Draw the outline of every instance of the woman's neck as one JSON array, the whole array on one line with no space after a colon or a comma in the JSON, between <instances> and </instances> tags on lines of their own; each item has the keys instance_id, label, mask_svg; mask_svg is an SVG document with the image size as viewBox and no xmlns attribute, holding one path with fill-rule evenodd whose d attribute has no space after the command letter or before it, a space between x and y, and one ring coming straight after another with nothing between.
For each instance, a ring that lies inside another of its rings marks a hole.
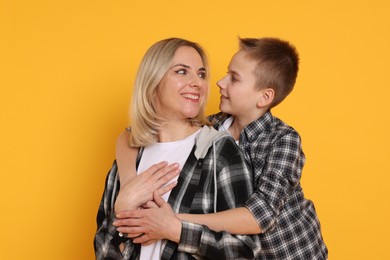
<instances>
[{"instance_id":1,"label":"woman's neck","mask_svg":"<svg viewBox=\"0 0 390 260\"><path fill-rule=\"evenodd\" d=\"M200 129L201 127L197 126L193 126L190 122L169 122L163 125L162 125L159 131L158 142L172 142L182 140L186 138L194 133Z\"/></svg>"}]
</instances>

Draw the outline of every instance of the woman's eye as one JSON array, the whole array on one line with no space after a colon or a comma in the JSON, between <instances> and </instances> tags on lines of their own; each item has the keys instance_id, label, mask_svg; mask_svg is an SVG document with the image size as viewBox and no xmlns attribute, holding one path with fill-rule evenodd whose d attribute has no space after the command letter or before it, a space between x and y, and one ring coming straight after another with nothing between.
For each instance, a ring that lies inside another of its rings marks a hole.
<instances>
[{"instance_id":1,"label":"woman's eye","mask_svg":"<svg viewBox=\"0 0 390 260\"><path fill-rule=\"evenodd\" d=\"M205 72L201 72L197 75L202 79L205 79L206 77L206 73Z\"/></svg>"},{"instance_id":2,"label":"woman's eye","mask_svg":"<svg viewBox=\"0 0 390 260\"><path fill-rule=\"evenodd\" d=\"M179 69L181 70L177 70L176 73L178 74L182 74L183 75L187 74L187 70L185 69Z\"/></svg>"}]
</instances>

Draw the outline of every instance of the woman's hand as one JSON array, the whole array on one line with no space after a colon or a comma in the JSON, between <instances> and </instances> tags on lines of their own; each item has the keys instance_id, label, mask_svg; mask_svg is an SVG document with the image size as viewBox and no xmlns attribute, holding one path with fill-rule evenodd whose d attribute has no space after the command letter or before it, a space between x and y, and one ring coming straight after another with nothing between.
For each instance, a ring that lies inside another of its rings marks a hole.
<instances>
[{"instance_id":1,"label":"woman's hand","mask_svg":"<svg viewBox=\"0 0 390 260\"><path fill-rule=\"evenodd\" d=\"M177 163L172 164L168 166L167 162L162 162L152 166L147 170L143 172L135 177L131 179L126 183L122 185L115 203L115 212L117 213L126 210L132 210L138 208L147 202L153 199L153 192L158 190L158 194L162 195L171 190L176 186L177 182L173 182L167 185L166 184L174 178L178 176L180 171L179 166Z\"/></svg>"},{"instance_id":2,"label":"woman's hand","mask_svg":"<svg viewBox=\"0 0 390 260\"><path fill-rule=\"evenodd\" d=\"M177 218L170 205L164 201L158 193L159 192L154 192L153 197L155 204L159 207L154 207L152 203L148 205L152 207L139 210L134 210L121 212L116 215L117 219L114 223L118 231L132 238L134 243L140 243L146 245L155 242L155 240L163 239L167 239L177 243L179 243L181 232L181 221Z\"/></svg>"}]
</instances>

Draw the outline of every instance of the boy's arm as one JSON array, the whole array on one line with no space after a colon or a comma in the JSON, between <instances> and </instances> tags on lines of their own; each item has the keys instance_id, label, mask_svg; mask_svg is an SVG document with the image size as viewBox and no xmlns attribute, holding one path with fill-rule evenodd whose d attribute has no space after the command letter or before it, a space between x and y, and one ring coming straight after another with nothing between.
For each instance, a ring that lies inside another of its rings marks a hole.
<instances>
[{"instance_id":1,"label":"boy's arm","mask_svg":"<svg viewBox=\"0 0 390 260\"><path fill-rule=\"evenodd\" d=\"M208 214L177 214L177 217L182 220L199 224L206 225L212 230L219 232L220 231L225 231L232 234L257 234L261 233L261 229L255 219L251 213L247 208L243 207L232 209L220 212ZM238 226L237 223L241 223Z\"/></svg>"},{"instance_id":2,"label":"boy's arm","mask_svg":"<svg viewBox=\"0 0 390 260\"><path fill-rule=\"evenodd\" d=\"M299 134L293 130L278 137L276 141L271 144L267 158L262 168L254 168L255 176L259 176L256 180L254 193L250 197L244 205L253 215L261 227L263 233L273 227L277 223L277 219L288 198L293 192L299 184L303 167L305 161L305 157L301 147L301 140Z\"/></svg>"},{"instance_id":3,"label":"boy's arm","mask_svg":"<svg viewBox=\"0 0 390 260\"><path fill-rule=\"evenodd\" d=\"M138 148L129 146L129 142L130 134L128 131L123 131L118 137L116 143L116 159L121 187L122 187L132 179L136 176L136 160L138 153Z\"/></svg>"},{"instance_id":4,"label":"boy's arm","mask_svg":"<svg viewBox=\"0 0 390 260\"><path fill-rule=\"evenodd\" d=\"M261 244L258 235L237 235L231 234L225 231L216 232L210 229L206 226L185 221L182 221L182 226L180 240L178 247L178 251L196 255L204 258L213 259L256 259L261 249ZM217 190L216 211L220 212L239 207L244 204L246 200L253 191L253 177L247 164L241 153L237 148L234 139L232 137L219 139L215 147L216 161L216 169L219 169L216 177ZM191 211L200 213L203 211L198 211L194 205ZM211 172L211 167L203 169ZM201 202L207 202L207 199ZM242 223L234 223L237 225Z\"/></svg>"}]
</instances>

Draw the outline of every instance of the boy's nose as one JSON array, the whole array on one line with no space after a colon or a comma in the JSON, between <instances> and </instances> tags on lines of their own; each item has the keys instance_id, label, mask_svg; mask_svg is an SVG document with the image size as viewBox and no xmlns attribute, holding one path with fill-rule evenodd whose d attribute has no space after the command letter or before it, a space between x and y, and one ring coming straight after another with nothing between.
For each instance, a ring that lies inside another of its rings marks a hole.
<instances>
[{"instance_id":1,"label":"boy's nose","mask_svg":"<svg viewBox=\"0 0 390 260\"><path fill-rule=\"evenodd\" d=\"M225 86L224 81L226 78L226 76L224 77L218 81L217 82L217 86L221 88L224 88Z\"/></svg>"}]
</instances>

